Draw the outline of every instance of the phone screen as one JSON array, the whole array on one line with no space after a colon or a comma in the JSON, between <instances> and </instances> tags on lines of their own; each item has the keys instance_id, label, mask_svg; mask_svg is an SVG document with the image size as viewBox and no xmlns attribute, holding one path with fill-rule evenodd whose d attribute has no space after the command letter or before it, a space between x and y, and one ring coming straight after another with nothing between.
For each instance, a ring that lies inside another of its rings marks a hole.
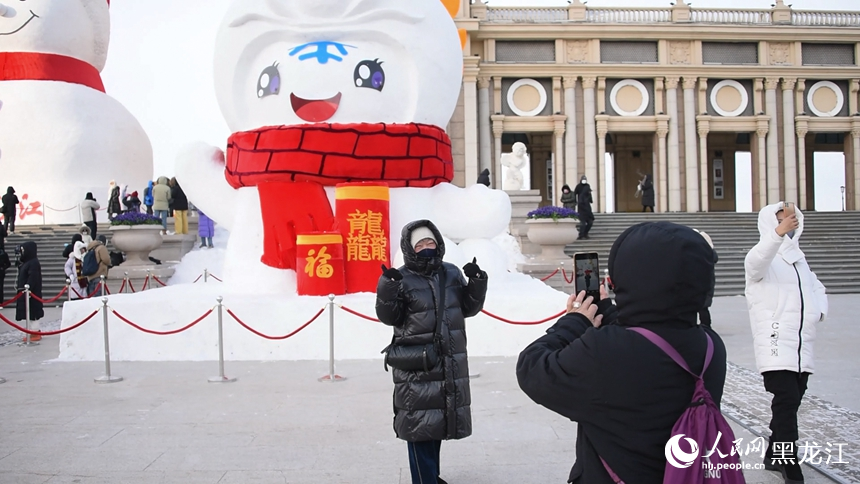
<instances>
[{"instance_id":1,"label":"phone screen","mask_svg":"<svg viewBox=\"0 0 860 484\"><path fill-rule=\"evenodd\" d=\"M598 254L594 252L578 253L574 255L574 262L576 275L575 280L575 290L577 294L582 291L586 291L586 297L592 296L596 302L600 297L600 278Z\"/></svg>"}]
</instances>

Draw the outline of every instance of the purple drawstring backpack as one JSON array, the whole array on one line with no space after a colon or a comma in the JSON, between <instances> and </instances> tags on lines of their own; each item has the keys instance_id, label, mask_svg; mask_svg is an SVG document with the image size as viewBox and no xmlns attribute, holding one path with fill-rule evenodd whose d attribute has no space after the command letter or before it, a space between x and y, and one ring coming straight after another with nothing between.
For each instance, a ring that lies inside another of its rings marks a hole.
<instances>
[{"instance_id":1,"label":"purple drawstring backpack","mask_svg":"<svg viewBox=\"0 0 860 484\"><path fill-rule=\"evenodd\" d=\"M704 385L703 377L713 357L714 347L711 337L706 333L708 344L705 361L701 375L694 374L681 356L667 341L645 328L636 327L626 329L639 333L661 349L680 366L696 379L692 401L673 426L670 440L665 447L666 462L663 484L746 484L738 452L734 447L735 437L731 428L716 405ZM616 484L624 483L601 457L604 466ZM683 440L686 448L682 449L681 444Z\"/></svg>"}]
</instances>

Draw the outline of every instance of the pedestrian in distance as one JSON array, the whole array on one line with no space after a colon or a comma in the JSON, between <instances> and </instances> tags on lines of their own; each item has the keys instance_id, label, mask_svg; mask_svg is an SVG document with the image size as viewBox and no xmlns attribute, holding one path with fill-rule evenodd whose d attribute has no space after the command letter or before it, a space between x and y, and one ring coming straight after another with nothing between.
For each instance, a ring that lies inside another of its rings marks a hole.
<instances>
[{"instance_id":1,"label":"pedestrian in distance","mask_svg":"<svg viewBox=\"0 0 860 484\"><path fill-rule=\"evenodd\" d=\"M198 234L201 240L200 248L208 247L209 248L213 248L214 226L214 221L198 209L199 218L198 223Z\"/></svg>"},{"instance_id":2,"label":"pedestrian in distance","mask_svg":"<svg viewBox=\"0 0 860 484\"><path fill-rule=\"evenodd\" d=\"M8 254L5 248L5 240L7 236L5 226L0 225L0 301L5 301L5 280L6 272L12 265L11 259Z\"/></svg>"},{"instance_id":3,"label":"pedestrian in distance","mask_svg":"<svg viewBox=\"0 0 860 484\"><path fill-rule=\"evenodd\" d=\"M641 203L643 207L642 211L643 213L647 211L654 212L655 200L655 193L651 175L645 175L645 176L640 184L641 194Z\"/></svg>"},{"instance_id":4,"label":"pedestrian in distance","mask_svg":"<svg viewBox=\"0 0 860 484\"><path fill-rule=\"evenodd\" d=\"M168 185L169 181L166 176L158 177L157 184L152 188L154 216L161 218L163 229L163 233L167 233L167 226L168 214L171 198L171 189Z\"/></svg>"},{"instance_id":5,"label":"pedestrian in distance","mask_svg":"<svg viewBox=\"0 0 860 484\"><path fill-rule=\"evenodd\" d=\"M134 191L129 194L126 194L123 198L122 202L126 212L140 212L141 202L137 191Z\"/></svg>"},{"instance_id":6,"label":"pedestrian in distance","mask_svg":"<svg viewBox=\"0 0 860 484\"><path fill-rule=\"evenodd\" d=\"M178 181L177 181L175 177L170 180L171 192L171 197L173 201L173 211L175 231L176 234L188 234L188 215L189 205L188 200Z\"/></svg>"},{"instance_id":7,"label":"pedestrian in distance","mask_svg":"<svg viewBox=\"0 0 860 484\"><path fill-rule=\"evenodd\" d=\"M770 423L771 434L764 461L765 469L780 472L787 483L803 483L803 476L798 458L796 442L799 437L797 413L806 390L809 377L814 371L813 349L818 324L825 320L828 310L827 290L811 270L799 245L799 239L804 229L804 215L791 204L781 202L764 207L759 213L758 224L760 240L745 257L746 298L748 306L757 367L763 378L765 390L773 395L771 406L772 416Z\"/></svg>"},{"instance_id":8,"label":"pedestrian in distance","mask_svg":"<svg viewBox=\"0 0 860 484\"><path fill-rule=\"evenodd\" d=\"M38 332L40 328L38 320L44 317L43 303L32 296L42 297L42 278L41 265L37 255L37 246L35 242L28 241L21 244L20 266L16 283L17 292L25 292L25 286L29 285L30 296L29 301L29 310L30 330ZM28 318L26 297L22 296L16 302L16 321L24 321ZM41 341L41 335L30 335L30 341ZM26 334L24 340L26 341Z\"/></svg>"},{"instance_id":9,"label":"pedestrian in distance","mask_svg":"<svg viewBox=\"0 0 860 484\"><path fill-rule=\"evenodd\" d=\"M564 207L572 210L576 210L577 206L575 195L574 195L569 186L570 185L565 184L562 188L562 192L561 201Z\"/></svg>"},{"instance_id":10,"label":"pedestrian in distance","mask_svg":"<svg viewBox=\"0 0 860 484\"><path fill-rule=\"evenodd\" d=\"M667 471L666 448L675 425L690 406L698 382L644 333L658 336L674 348L697 376L702 375L704 386L718 408L722 396L726 371L726 349L720 337L711 329L698 324L698 314L708 303L708 295L713 292L714 251L702 236L687 227L666 222L638 224L628 229L613 243L608 262L609 272L615 286L617 307L606 295L605 288L600 287L601 301L595 301L583 292L569 296L566 313L542 336L521 352L516 369L519 386L535 402L577 423L576 458L568 482L579 484L612 484L616 482L643 484L661 484ZM654 253L672 253L673 257L653 257ZM709 346L712 350L712 360L705 366ZM732 438L722 444L728 449L732 444Z\"/></svg>"},{"instance_id":11,"label":"pedestrian in distance","mask_svg":"<svg viewBox=\"0 0 860 484\"><path fill-rule=\"evenodd\" d=\"M111 180L109 187L109 195L107 208L109 220L113 220L118 215L122 213L121 198L121 190L114 180Z\"/></svg>"},{"instance_id":12,"label":"pedestrian in distance","mask_svg":"<svg viewBox=\"0 0 860 484\"><path fill-rule=\"evenodd\" d=\"M13 187L9 186L6 193L2 198L2 209L0 209L4 217L4 227L8 234L14 234L15 228L16 215L19 202L18 198L15 194L15 190Z\"/></svg>"},{"instance_id":13,"label":"pedestrian in distance","mask_svg":"<svg viewBox=\"0 0 860 484\"><path fill-rule=\"evenodd\" d=\"M153 202L154 204L152 189L153 191L153 182L154 181L150 180L147 186L144 190L144 196L143 203L146 208L146 213L149 215L153 215Z\"/></svg>"},{"instance_id":14,"label":"pedestrian in distance","mask_svg":"<svg viewBox=\"0 0 860 484\"><path fill-rule=\"evenodd\" d=\"M91 192L88 192L85 196L84 200L80 205L81 216L84 225L89 228L89 232L87 235L91 237L90 241L97 236L97 211L101 208Z\"/></svg>"},{"instance_id":15,"label":"pedestrian in distance","mask_svg":"<svg viewBox=\"0 0 860 484\"><path fill-rule=\"evenodd\" d=\"M477 181L478 184L482 184L488 187L492 186L491 185L490 176L490 170L485 168L479 175Z\"/></svg>"},{"instance_id":16,"label":"pedestrian in distance","mask_svg":"<svg viewBox=\"0 0 860 484\"><path fill-rule=\"evenodd\" d=\"M488 284L487 274L479 268L475 259L464 266L463 273L453 264L443 262L445 244L441 234L434 224L426 219L408 223L402 230L401 247L405 264L398 269L382 266L383 273L377 287L376 314L383 323L393 327L394 336L386 352L386 368L390 365L394 384L394 430L397 437L407 442L412 484L446 484L440 477L440 441L465 438L472 434L469 375L466 345L465 319L479 313L483 306Z\"/></svg>"},{"instance_id":17,"label":"pedestrian in distance","mask_svg":"<svg viewBox=\"0 0 860 484\"><path fill-rule=\"evenodd\" d=\"M593 198L592 195L592 190L589 184L586 176L582 176L580 182L574 190L574 197L576 201L576 210L579 216L579 235L577 240L585 239L589 239L589 233L593 225L595 218L592 209Z\"/></svg>"},{"instance_id":18,"label":"pedestrian in distance","mask_svg":"<svg viewBox=\"0 0 860 484\"><path fill-rule=\"evenodd\" d=\"M77 241L72 245L72 249L69 253L64 268L66 276L69 281L69 288L72 300L83 298L87 297L88 280L82 273L82 262L83 256L86 252L86 245L81 241Z\"/></svg>"},{"instance_id":19,"label":"pedestrian in distance","mask_svg":"<svg viewBox=\"0 0 860 484\"><path fill-rule=\"evenodd\" d=\"M109 269L111 265L111 261L109 252L106 246L106 239L103 235L92 241L87 247L87 253L93 252L95 259L98 264L98 268L94 273L86 274L88 280L87 293L95 296L100 297L105 293L104 287L100 287L101 275L107 278ZM86 257L88 253L83 256Z\"/></svg>"}]
</instances>

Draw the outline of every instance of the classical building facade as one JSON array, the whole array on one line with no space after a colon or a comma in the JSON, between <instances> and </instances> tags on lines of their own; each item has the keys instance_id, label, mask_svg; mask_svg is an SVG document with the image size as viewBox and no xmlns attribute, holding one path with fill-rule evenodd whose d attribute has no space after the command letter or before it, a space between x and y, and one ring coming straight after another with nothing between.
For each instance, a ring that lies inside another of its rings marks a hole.
<instances>
[{"instance_id":1,"label":"classical building facade","mask_svg":"<svg viewBox=\"0 0 860 484\"><path fill-rule=\"evenodd\" d=\"M735 154L750 152L753 210L780 200L796 201L802 209L814 210L813 152L835 151L845 153L846 209L860 210L860 12L797 11L778 0L772 9L695 9L681 1L668 8L590 8L576 0L568 7L491 7L478 0L462 0L456 23L466 32L464 83L460 106L448 127L454 147L457 185L473 185L482 169L490 169L494 187L502 187L500 157L516 141L526 142L531 158L531 186L543 193L546 203L559 203L561 185L574 185L584 173L595 190L595 210L637 211L643 208L634 197L638 181L646 174L653 175L658 212L736 211ZM606 153L613 159L607 174ZM603 189L612 179L612 190Z\"/></svg>"}]
</instances>

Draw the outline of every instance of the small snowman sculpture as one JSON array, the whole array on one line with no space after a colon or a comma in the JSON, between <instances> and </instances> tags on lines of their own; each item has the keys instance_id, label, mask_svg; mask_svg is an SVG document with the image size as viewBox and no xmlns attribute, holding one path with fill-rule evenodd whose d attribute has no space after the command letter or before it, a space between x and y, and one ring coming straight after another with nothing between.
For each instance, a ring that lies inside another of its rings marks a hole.
<instances>
[{"instance_id":1,"label":"small snowman sculpture","mask_svg":"<svg viewBox=\"0 0 860 484\"><path fill-rule=\"evenodd\" d=\"M504 192L477 185L463 189L451 184L454 174L449 137L443 132L456 106L461 87L462 49L458 32L446 5L459 2L384 0L234 0L217 37L215 61L216 92L221 110L232 132L226 154L217 148L200 144L188 148L177 160L176 175L191 200L230 232L224 269L229 282L254 281L254 290L273 287L279 292L295 292L296 278L293 268L278 263L266 253L273 219L280 216L284 225L317 229L323 212L330 211L337 182L386 182L390 187L391 254L396 265L402 261L398 251L401 228L410 221L425 218L433 220L446 239L446 259L460 266L475 257L489 274L506 272L507 256L491 239L505 232L510 220L510 200Z\"/></svg>"},{"instance_id":2,"label":"small snowman sculpture","mask_svg":"<svg viewBox=\"0 0 860 484\"><path fill-rule=\"evenodd\" d=\"M136 119L118 102L106 94L100 75L106 61L110 35L109 0L0 0L0 171L3 175L3 184L14 186L20 197L25 194L29 204L40 209L48 223L74 223L80 220L76 206L87 192L101 193L111 179L143 188L152 175L152 150L148 137ZM23 218L20 223L42 223L43 216ZM103 207L108 202L99 200Z\"/></svg>"}]
</instances>

